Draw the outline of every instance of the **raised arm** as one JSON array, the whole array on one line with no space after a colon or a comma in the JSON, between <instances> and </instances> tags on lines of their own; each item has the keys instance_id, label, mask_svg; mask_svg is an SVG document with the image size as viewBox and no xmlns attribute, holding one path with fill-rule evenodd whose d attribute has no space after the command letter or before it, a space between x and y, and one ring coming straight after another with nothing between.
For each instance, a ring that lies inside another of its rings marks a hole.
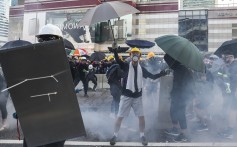
<instances>
[{"instance_id":1,"label":"raised arm","mask_svg":"<svg viewBox=\"0 0 237 147\"><path fill-rule=\"evenodd\" d=\"M166 75L168 73L164 70L163 69L160 73L156 74L153 74L148 71L143 67L142 66L143 77L145 78L149 78L154 80Z\"/></svg>"}]
</instances>

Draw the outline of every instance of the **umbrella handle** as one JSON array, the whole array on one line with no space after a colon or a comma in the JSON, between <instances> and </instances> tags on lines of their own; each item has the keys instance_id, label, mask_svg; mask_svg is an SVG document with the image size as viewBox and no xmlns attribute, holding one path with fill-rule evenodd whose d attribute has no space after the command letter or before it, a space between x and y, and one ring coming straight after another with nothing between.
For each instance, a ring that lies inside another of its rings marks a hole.
<instances>
[{"instance_id":1,"label":"umbrella handle","mask_svg":"<svg viewBox=\"0 0 237 147\"><path fill-rule=\"evenodd\" d=\"M111 22L112 21L108 20L108 23L112 32L112 34L114 42L115 42L114 32L112 27Z\"/></svg>"}]
</instances>

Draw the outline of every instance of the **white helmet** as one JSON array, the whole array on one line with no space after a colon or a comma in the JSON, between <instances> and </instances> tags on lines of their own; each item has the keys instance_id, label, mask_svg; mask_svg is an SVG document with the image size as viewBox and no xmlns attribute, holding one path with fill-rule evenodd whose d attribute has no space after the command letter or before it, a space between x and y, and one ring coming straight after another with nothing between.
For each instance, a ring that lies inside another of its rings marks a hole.
<instances>
[{"instance_id":1,"label":"white helmet","mask_svg":"<svg viewBox=\"0 0 237 147\"><path fill-rule=\"evenodd\" d=\"M37 37L41 35L54 35L59 37L63 37L62 32L59 27L56 26L52 24L47 24L43 26L40 30L38 35L35 36Z\"/></svg>"},{"instance_id":2,"label":"white helmet","mask_svg":"<svg viewBox=\"0 0 237 147\"><path fill-rule=\"evenodd\" d=\"M91 63L88 67L89 69L93 69L93 65Z\"/></svg>"}]
</instances>

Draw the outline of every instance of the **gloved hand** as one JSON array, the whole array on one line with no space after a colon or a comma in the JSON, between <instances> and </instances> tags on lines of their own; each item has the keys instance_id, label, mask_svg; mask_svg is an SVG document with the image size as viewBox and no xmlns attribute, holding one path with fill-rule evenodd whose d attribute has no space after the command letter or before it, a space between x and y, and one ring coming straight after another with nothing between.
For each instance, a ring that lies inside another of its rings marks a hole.
<instances>
[{"instance_id":1,"label":"gloved hand","mask_svg":"<svg viewBox=\"0 0 237 147\"><path fill-rule=\"evenodd\" d=\"M161 75L159 76L164 76L168 74L166 70L162 70L159 74Z\"/></svg>"}]
</instances>

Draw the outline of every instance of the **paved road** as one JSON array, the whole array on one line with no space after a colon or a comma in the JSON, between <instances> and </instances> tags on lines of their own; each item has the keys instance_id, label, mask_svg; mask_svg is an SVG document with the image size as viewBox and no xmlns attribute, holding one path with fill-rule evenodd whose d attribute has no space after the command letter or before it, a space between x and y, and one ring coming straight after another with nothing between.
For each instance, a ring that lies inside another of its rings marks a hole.
<instances>
[{"instance_id":1,"label":"paved road","mask_svg":"<svg viewBox=\"0 0 237 147\"><path fill-rule=\"evenodd\" d=\"M113 132L113 124L115 119L110 116L110 107L112 99L108 89L100 89L95 92L89 91L89 98L85 98L82 91L77 95L83 119L86 129L87 133L86 137L75 138L68 141L73 141L71 142L66 142L67 146L80 146L87 146L86 143L91 141L96 143L93 145L87 145L90 146L105 146L109 145L108 141L111 136ZM167 113L159 116L159 121L158 118L158 114L155 110L157 104L159 103L157 98L152 99L147 96L144 99L144 109L146 117L146 132L149 142L155 142L161 144L149 144L152 146L165 146L161 143L165 143L172 140L172 138L168 137L163 133L163 129L157 124L162 124L162 119L167 118ZM216 115L209 123L213 125L209 127L209 131L197 133L197 132L190 131L192 140L190 146L192 146L196 143L210 143L208 144L195 144L201 146L211 146L213 142L230 143L234 143L237 139L230 140L222 139L216 136L221 120ZM136 118L133 113L130 113L129 117L125 119L122 125L121 129L119 133L119 142L128 142L120 145L131 146L136 146L140 145L139 141L138 122ZM9 117L10 129L2 132L0 132L0 147L16 147L21 146L21 142L17 141L16 121L10 117L13 111L11 101L8 102ZM237 146L237 144L219 144L219 146ZM194 123L190 122L188 123L190 128L194 126ZM6 140L11 140L13 143L6 143ZM85 144L78 143L78 141L84 141ZM153 96L157 96L159 94L155 93ZM22 131L21 133L21 138L23 138ZM170 124L170 122L166 122L166 124ZM164 110L159 112L165 112ZM179 144L173 144L175 146ZM172 144L169 145L172 146Z\"/></svg>"}]
</instances>

